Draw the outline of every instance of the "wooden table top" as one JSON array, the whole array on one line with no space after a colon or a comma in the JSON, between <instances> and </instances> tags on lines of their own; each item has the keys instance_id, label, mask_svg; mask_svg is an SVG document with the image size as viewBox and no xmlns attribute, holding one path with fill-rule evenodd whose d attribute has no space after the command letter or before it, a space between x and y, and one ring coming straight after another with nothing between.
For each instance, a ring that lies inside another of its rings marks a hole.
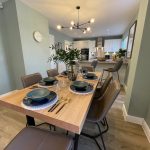
<instances>
[{"instance_id":1,"label":"wooden table top","mask_svg":"<svg viewBox=\"0 0 150 150\"><path fill-rule=\"evenodd\" d=\"M56 114L56 113L63 104L62 102L53 112L48 112L49 108L46 109L33 111L34 110L28 110L23 107L22 107L21 103L26 94L32 90L31 87L19 90L17 90L8 94L1 96L0 97L0 105L14 110L24 114L41 120L59 127L65 129L74 133L80 134L81 131L87 115L94 93L93 93L86 95L80 95L72 93L69 89L70 84L68 79L63 77L57 77L60 83L60 87L59 90L57 88L58 93L57 93L59 97L68 98L72 99L71 100L70 102L66 104L60 112ZM94 89L95 91L98 81L99 80L85 80L88 82L93 84L94 85ZM56 91L56 86L48 89ZM99 78L101 75L101 73L96 72L96 74ZM63 82L67 85L65 87L61 86ZM83 80L82 77L78 77L78 80Z\"/></svg>"}]
</instances>

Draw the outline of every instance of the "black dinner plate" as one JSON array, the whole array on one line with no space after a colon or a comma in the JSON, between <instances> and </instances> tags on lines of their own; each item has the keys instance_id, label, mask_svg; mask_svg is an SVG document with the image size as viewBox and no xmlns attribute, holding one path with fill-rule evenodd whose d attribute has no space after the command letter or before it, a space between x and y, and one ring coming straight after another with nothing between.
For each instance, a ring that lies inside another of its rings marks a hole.
<instances>
[{"instance_id":1,"label":"black dinner plate","mask_svg":"<svg viewBox=\"0 0 150 150\"><path fill-rule=\"evenodd\" d=\"M83 90L79 89L81 90L75 88L74 85L70 85L70 89L75 92L80 93L89 93L93 91L93 85L89 84L88 85L85 89L81 89Z\"/></svg>"},{"instance_id":2,"label":"black dinner plate","mask_svg":"<svg viewBox=\"0 0 150 150\"><path fill-rule=\"evenodd\" d=\"M51 91L50 90L50 94L46 97L40 101L33 101L32 99L28 98L24 98L23 100L23 104L27 106L39 106L50 102L56 99L57 95L55 92Z\"/></svg>"}]
</instances>

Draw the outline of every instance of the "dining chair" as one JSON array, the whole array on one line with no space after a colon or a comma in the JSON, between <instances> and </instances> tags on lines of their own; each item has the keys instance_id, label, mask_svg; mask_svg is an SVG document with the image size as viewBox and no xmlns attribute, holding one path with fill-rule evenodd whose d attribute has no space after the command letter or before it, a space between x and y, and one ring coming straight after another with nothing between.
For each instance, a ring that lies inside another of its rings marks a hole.
<instances>
[{"instance_id":1,"label":"dining chair","mask_svg":"<svg viewBox=\"0 0 150 150\"><path fill-rule=\"evenodd\" d=\"M58 75L59 75L59 74L57 70L58 69L49 69L51 70L47 70L47 75L50 77L54 77Z\"/></svg>"},{"instance_id":2,"label":"dining chair","mask_svg":"<svg viewBox=\"0 0 150 150\"><path fill-rule=\"evenodd\" d=\"M103 83L101 82L100 81L100 86L97 87L94 95L94 99L98 99L98 98L102 97L102 96L106 91L109 85L112 80L112 76L107 76L107 77Z\"/></svg>"},{"instance_id":3,"label":"dining chair","mask_svg":"<svg viewBox=\"0 0 150 150\"><path fill-rule=\"evenodd\" d=\"M86 69L87 70L90 72L95 72L95 69L97 65L98 61L97 60L93 60L90 65L84 65L82 66L82 70Z\"/></svg>"},{"instance_id":4,"label":"dining chair","mask_svg":"<svg viewBox=\"0 0 150 150\"><path fill-rule=\"evenodd\" d=\"M123 59L119 59L116 63L113 68L104 68L103 71L101 79L101 82L103 80L103 76L105 71L108 72L108 76L111 72L112 73L116 72L118 77L119 83L120 81L120 79L118 71L119 71L123 63Z\"/></svg>"},{"instance_id":5,"label":"dining chair","mask_svg":"<svg viewBox=\"0 0 150 150\"><path fill-rule=\"evenodd\" d=\"M42 77L40 73L33 73L35 74L26 75L22 76L21 79L22 83L24 88L26 88L40 82L42 79ZM55 126L49 124L45 122L43 123L41 123L35 126L40 126L46 124L49 126L50 129L50 131L52 126L54 129L55 131L56 129L55 130ZM27 119L29 116L26 116ZM26 127L28 124L27 122Z\"/></svg>"},{"instance_id":6,"label":"dining chair","mask_svg":"<svg viewBox=\"0 0 150 150\"><path fill-rule=\"evenodd\" d=\"M97 60L93 60L91 63L91 67L92 65L95 71L96 65L97 67L98 61Z\"/></svg>"},{"instance_id":7,"label":"dining chair","mask_svg":"<svg viewBox=\"0 0 150 150\"><path fill-rule=\"evenodd\" d=\"M35 74L26 75L22 76L21 79L24 89L25 88L35 84L41 81L42 79L42 77L40 73L33 73Z\"/></svg>"},{"instance_id":8,"label":"dining chair","mask_svg":"<svg viewBox=\"0 0 150 150\"><path fill-rule=\"evenodd\" d=\"M99 132L96 136L95 134L94 136L84 132L81 133L81 135L85 136L94 140L99 148L100 150L102 149L98 142L97 143L97 138L100 137L101 139L104 150L106 150L106 148L103 137L103 134L107 132L109 128L107 121L106 116L111 107L118 95L120 91L120 85L119 81L115 80L111 83L110 84L102 98L101 98L96 101L92 101L92 103L88 114L86 120L87 121L94 124L98 127ZM106 127L107 128L102 131L99 123L101 123L103 121Z\"/></svg>"},{"instance_id":9,"label":"dining chair","mask_svg":"<svg viewBox=\"0 0 150 150\"><path fill-rule=\"evenodd\" d=\"M34 127L26 127L18 133L14 139L6 146L4 150L72 150L73 146L73 139L68 136L64 135L60 134L62 135L52 132L50 132L46 130Z\"/></svg>"}]
</instances>

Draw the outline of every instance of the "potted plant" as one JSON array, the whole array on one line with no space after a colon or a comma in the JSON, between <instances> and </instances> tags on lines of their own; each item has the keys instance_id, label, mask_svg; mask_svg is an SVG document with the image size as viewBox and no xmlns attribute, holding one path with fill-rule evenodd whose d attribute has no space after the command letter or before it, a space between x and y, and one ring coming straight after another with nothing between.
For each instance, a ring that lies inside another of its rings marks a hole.
<instances>
[{"instance_id":1,"label":"potted plant","mask_svg":"<svg viewBox=\"0 0 150 150\"><path fill-rule=\"evenodd\" d=\"M125 57L127 52L127 50L126 49L122 50L124 49L119 49L119 51L117 53L117 57L122 58L120 57Z\"/></svg>"},{"instance_id":2,"label":"potted plant","mask_svg":"<svg viewBox=\"0 0 150 150\"><path fill-rule=\"evenodd\" d=\"M69 73L68 77L69 77L70 80L75 80L76 76L75 75L75 69L74 71L75 61L78 60L79 60L80 56L80 51L78 49L70 48L64 49L62 48L62 44L58 43L56 44L53 46L52 45L52 49L56 50L55 51L55 55L54 53L53 55L49 57L49 61L54 61L55 63L64 62L66 66L67 70Z\"/></svg>"}]
</instances>

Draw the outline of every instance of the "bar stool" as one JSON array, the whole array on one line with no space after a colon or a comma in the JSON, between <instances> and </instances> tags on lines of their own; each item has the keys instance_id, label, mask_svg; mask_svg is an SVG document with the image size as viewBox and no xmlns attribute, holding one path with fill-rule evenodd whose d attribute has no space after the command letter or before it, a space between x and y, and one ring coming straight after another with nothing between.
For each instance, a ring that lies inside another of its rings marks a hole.
<instances>
[{"instance_id":1,"label":"bar stool","mask_svg":"<svg viewBox=\"0 0 150 150\"><path fill-rule=\"evenodd\" d=\"M118 77L119 83L120 81L119 73L118 72L121 67L123 63L123 60L121 59L117 61L113 68L104 68L103 71L101 79L101 82L103 80L103 76L105 71L109 72L108 73L109 76L110 74L111 73L116 72Z\"/></svg>"}]
</instances>

